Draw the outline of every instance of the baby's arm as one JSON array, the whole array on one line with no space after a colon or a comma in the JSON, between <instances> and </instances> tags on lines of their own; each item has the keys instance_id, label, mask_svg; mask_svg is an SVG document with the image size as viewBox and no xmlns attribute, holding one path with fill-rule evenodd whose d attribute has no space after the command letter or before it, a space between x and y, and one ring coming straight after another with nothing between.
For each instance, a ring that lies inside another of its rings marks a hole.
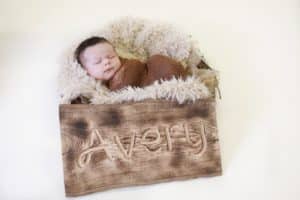
<instances>
[{"instance_id":1,"label":"baby's arm","mask_svg":"<svg viewBox=\"0 0 300 200\"><path fill-rule=\"evenodd\" d=\"M145 64L138 60L134 59L129 59L125 61L121 67L122 67L110 82L109 85L109 89L113 90L117 90L127 86L131 86L140 87L143 79L147 72L147 69Z\"/></svg>"}]
</instances>

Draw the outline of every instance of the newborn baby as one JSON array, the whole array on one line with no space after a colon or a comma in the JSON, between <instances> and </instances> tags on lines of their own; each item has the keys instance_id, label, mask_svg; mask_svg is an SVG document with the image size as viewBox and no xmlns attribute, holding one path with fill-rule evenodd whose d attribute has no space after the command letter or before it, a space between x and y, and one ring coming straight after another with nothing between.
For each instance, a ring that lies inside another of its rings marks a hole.
<instances>
[{"instance_id":1,"label":"newborn baby","mask_svg":"<svg viewBox=\"0 0 300 200\"><path fill-rule=\"evenodd\" d=\"M144 63L136 59L128 59L118 56L113 46L109 41L102 37L92 37L83 41L77 48L75 52L75 56L80 65L86 70L88 74L98 80L102 81L110 90L115 91L127 86L143 87L151 84L155 81L160 79L169 80L174 76L177 78L181 77L183 79L187 78L188 73L180 63L168 57L161 55L153 55Z\"/></svg>"}]
</instances>

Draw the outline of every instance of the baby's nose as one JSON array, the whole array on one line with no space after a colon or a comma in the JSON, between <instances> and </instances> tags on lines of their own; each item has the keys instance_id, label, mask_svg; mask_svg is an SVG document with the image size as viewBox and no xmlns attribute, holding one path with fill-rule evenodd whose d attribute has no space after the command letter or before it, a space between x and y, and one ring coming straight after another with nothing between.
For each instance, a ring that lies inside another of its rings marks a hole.
<instances>
[{"instance_id":1,"label":"baby's nose","mask_svg":"<svg viewBox=\"0 0 300 200\"><path fill-rule=\"evenodd\" d=\"M110 59L105 59L104 61L105 65L110 64Z\"/></svg>"}]
</instances>

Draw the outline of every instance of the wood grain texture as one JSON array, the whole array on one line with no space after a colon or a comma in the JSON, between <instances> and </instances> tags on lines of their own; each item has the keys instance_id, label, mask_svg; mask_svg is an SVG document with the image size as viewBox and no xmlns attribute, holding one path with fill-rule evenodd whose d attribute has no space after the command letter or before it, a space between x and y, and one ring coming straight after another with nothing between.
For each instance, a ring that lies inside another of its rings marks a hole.
<instances>
[{"instance_id":1,"label":"wood grain texture","mask_svg":"<svg viewBox=\"0 0 300 200\"><path fill-rule=\"evenodd\" d=\"M61 104L59 108L60 118L65 188L66 196L76 196L108 189L133 185L141 185L175 180L179 180L199 177L221 175L222 171L216 121L215 100L213 99L199 100L193 103L180 104L165 100L148 100L141 102L118 104L95 105L77 104Z\"/></svg>"}]
</instances>

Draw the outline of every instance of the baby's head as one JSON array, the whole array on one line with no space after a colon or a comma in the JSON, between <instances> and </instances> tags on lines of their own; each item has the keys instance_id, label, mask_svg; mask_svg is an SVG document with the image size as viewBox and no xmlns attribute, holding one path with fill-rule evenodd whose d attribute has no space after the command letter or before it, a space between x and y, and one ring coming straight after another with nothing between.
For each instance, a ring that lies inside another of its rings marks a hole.
<instances>
[{"instance_id":1,"label":"baby's head","mask_svg":"<svg viewBox=\"0 0 300 200\"><path fill-rule=\"evenodd\" d=\"M75 57L79 64L87 71L89 75L99 80L106 81L110 80L114 75L117 70L121 67L121 63L120 59L111 43L103 37L90 37L80 43L75 52Z\"/></svg>"}]
</instances>

